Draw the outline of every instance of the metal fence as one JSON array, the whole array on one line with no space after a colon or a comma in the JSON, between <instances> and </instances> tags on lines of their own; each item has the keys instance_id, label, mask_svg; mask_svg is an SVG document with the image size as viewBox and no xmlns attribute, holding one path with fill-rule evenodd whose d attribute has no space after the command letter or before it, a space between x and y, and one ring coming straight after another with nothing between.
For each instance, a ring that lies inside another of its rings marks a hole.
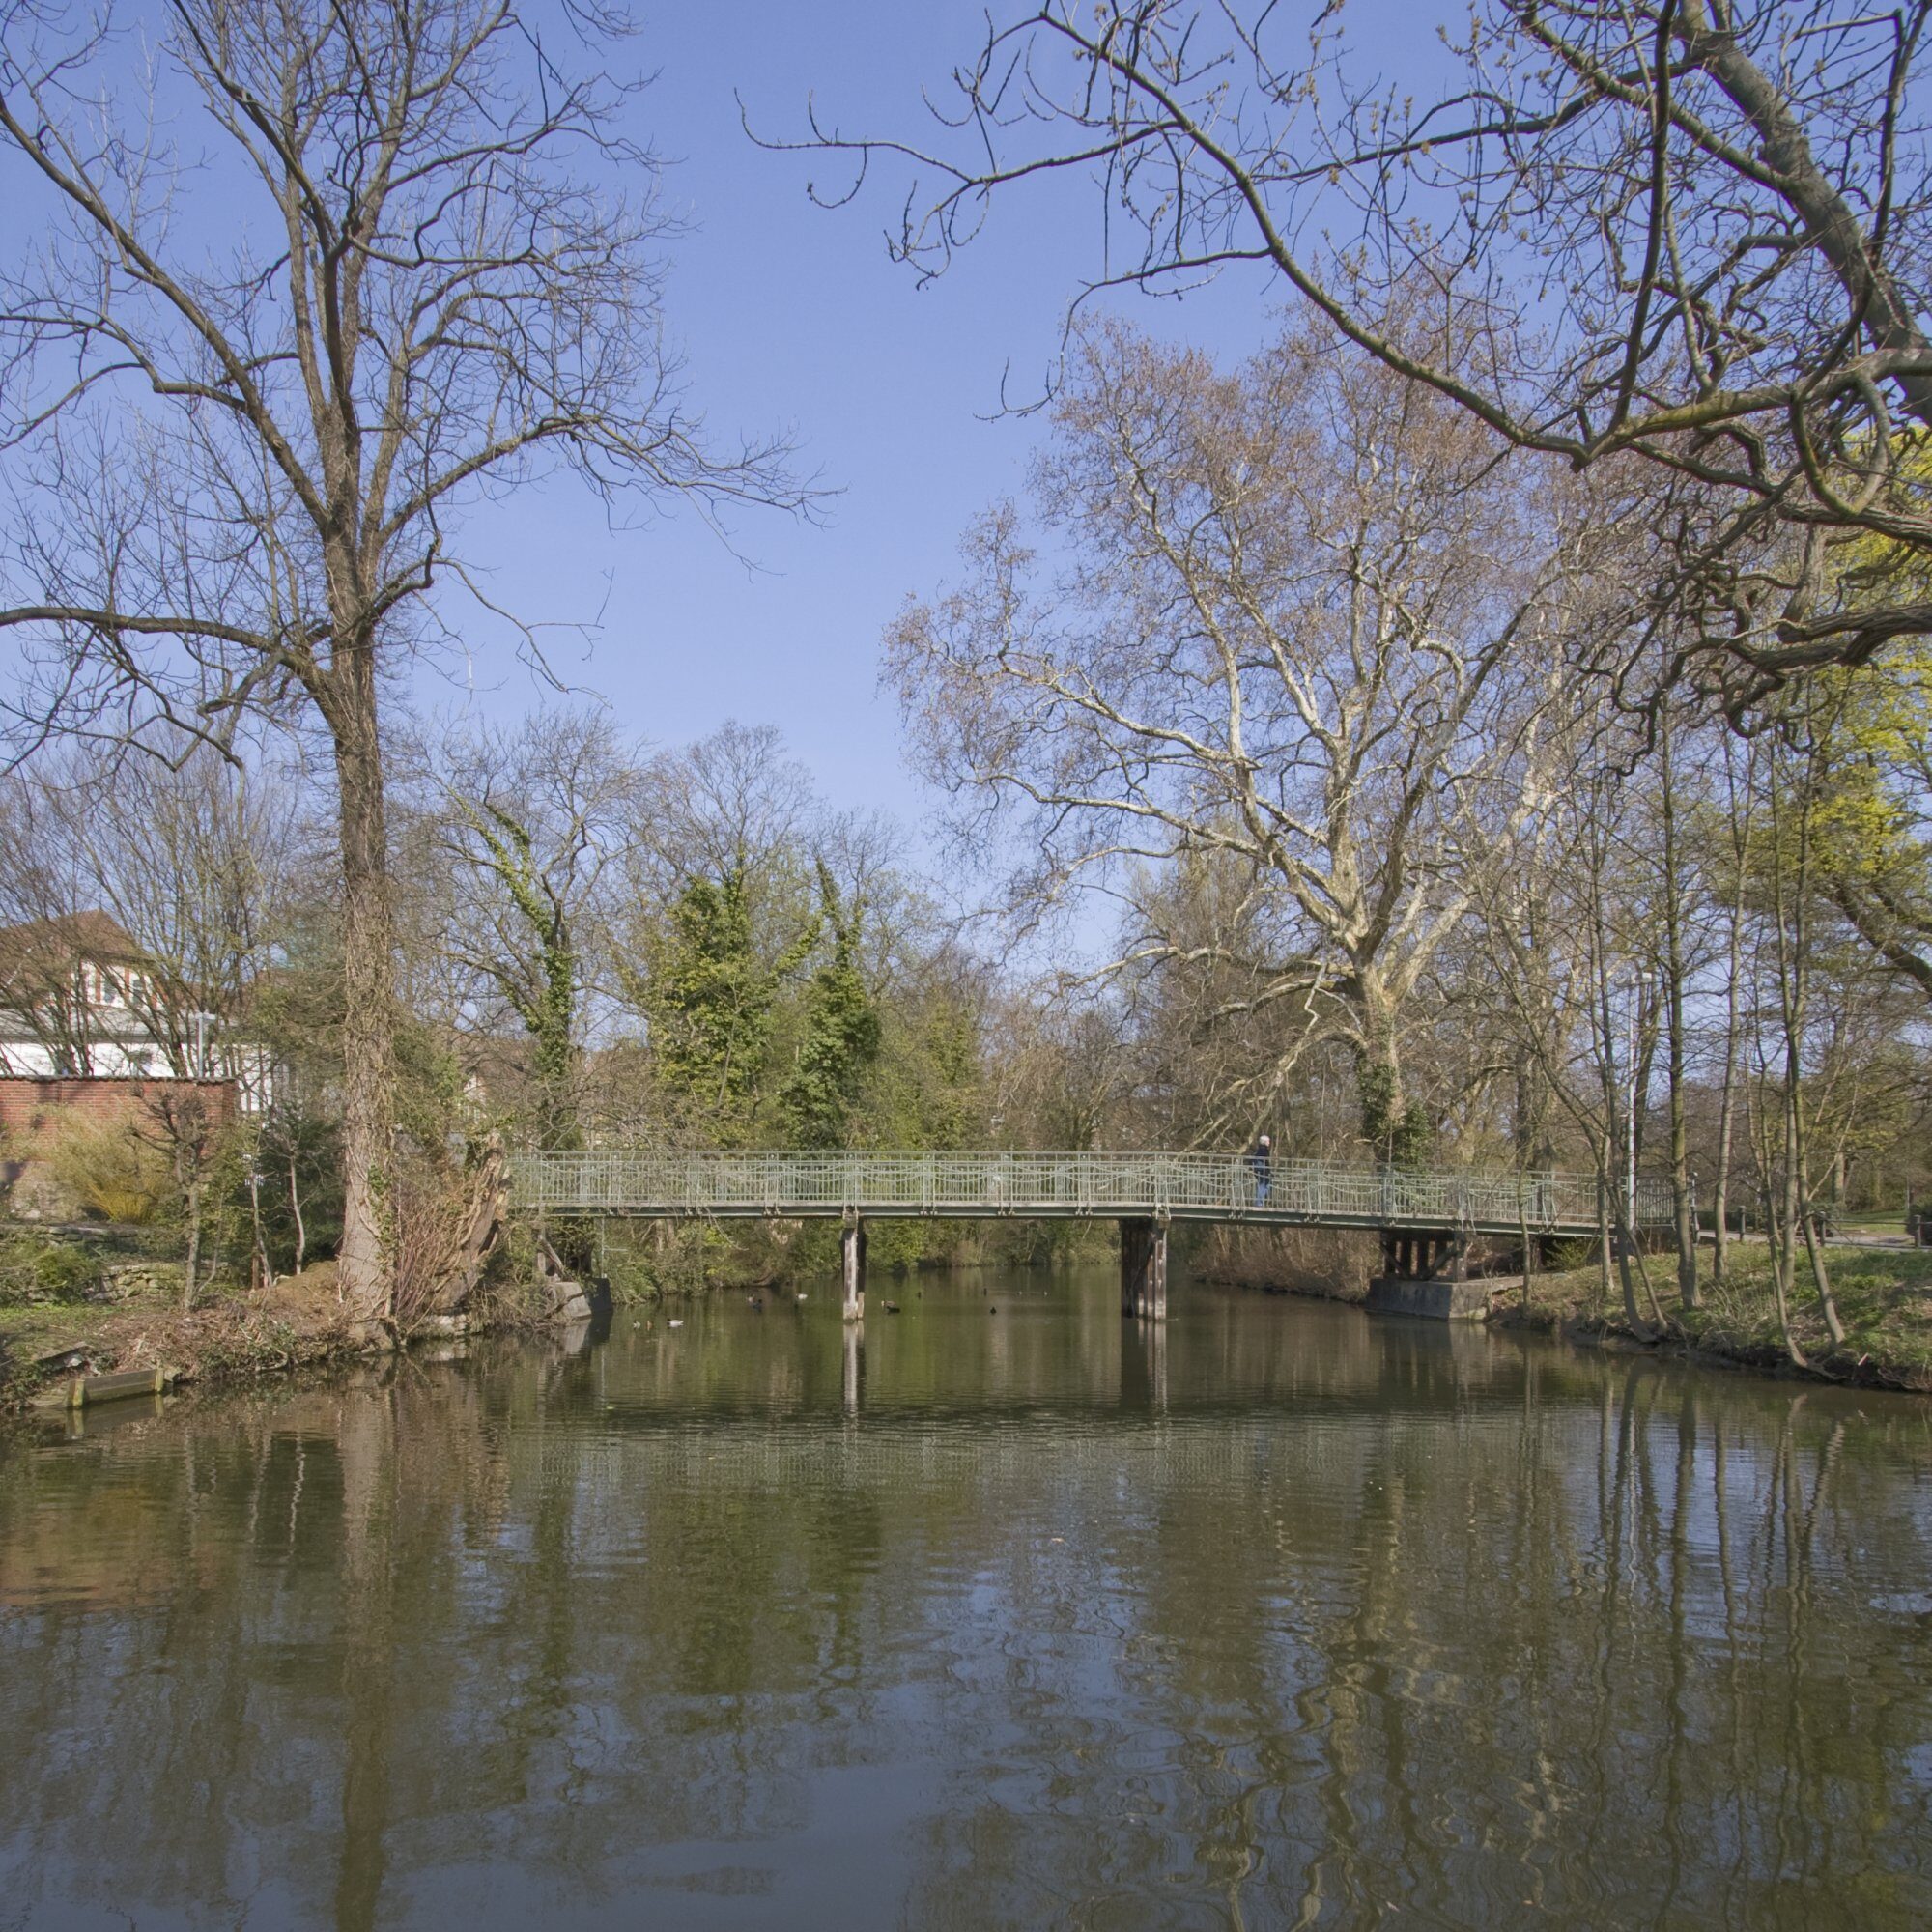
<instances>
[{"instance_id":1,"label":"metal fence","mask_svg":"<svg viewBox=\"0 0 1932 1932\"><path fill-rule=\"evenodd\" d=\"M1412 1171L1299 1161L1273 1162L1264 1203L1245 1155L1240 1154L966 1152L822 1152L663 1153L608 1150L571 1152L517 1152L510 1159L511 1206L520 1211L667 1217L822 1216L1056 1217L1167 1215L1180 1219L1234 1219L1492 1231L1596 1231L1599 1213L1597 1180L1577 1175ZM1669 1191L1664 1182L1639 1181L1635 1219L1644 1226L1670 1220Z\"/></svg>"}]
</instances>

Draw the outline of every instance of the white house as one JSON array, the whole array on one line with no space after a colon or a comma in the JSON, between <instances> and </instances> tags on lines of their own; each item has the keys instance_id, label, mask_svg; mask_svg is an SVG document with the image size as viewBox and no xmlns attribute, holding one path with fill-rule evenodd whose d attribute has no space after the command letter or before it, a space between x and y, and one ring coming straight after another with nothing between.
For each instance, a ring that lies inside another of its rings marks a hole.
<instances>
[{"instance_id":1,"label":"white house","mask_svg":"<svg viewBox=\"0 0 1932 1932\"><path fill-rule=\"evenodd\" d=\"M0 1078L234 1081L241 1111L260 1112L272 1096L272 1063L265 1045L233 1037L218 1014L203 1009L186 989L159 971L115 919L99 910L0 928Z\"/></svg>"}]
</instances>

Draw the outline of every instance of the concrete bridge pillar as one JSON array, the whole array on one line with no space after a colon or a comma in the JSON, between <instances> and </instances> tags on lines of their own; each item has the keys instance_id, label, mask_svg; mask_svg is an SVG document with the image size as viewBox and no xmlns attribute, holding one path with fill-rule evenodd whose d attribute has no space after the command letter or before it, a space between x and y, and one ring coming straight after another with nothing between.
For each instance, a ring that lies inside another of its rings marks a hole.
<instances>
[{"instance_id":1,"label":"concrete bridge pillar","mask_svg":"<svg viewBox=\"0 0 1932 1932\"><path fill-rule=\"evenodd\" d=\"M862 1221L855 1215L847 1215L841 1229L841 1267L843 1287L842 1316L845 1321L854 1321L863 1319L865 1274L866 1232Z\"/></svg>"},{"instance_id":2,"label":"concrete bridge pillar","mask_svg":"<svg viewBox=\"0 0 1932 1932\"><path fill-rule=\"evenodd\" d=\"M1122 1220L1120 1224L1121 1249L1122 1315L1163 1321L1167 1314L1168 1231L1166 1222L1149 1219Z\"/></svg>"},{"instance_id":3,"label":"concrete bridge pillar","mask_svg":"<svg viewBox=\"0 0 1932 1932\"><path fill-rule=\"evenodd\" d=\"M1365 1305L1371 1313L1390 1313L1442 1320L1485 1320L1489 1312L1489 1290L1481 1283L1468 1281L1468 1238L1457 1230L1387 1231L1382 1234L1383 1273L1371 1281Z\"/></svg>"}]
</instances>

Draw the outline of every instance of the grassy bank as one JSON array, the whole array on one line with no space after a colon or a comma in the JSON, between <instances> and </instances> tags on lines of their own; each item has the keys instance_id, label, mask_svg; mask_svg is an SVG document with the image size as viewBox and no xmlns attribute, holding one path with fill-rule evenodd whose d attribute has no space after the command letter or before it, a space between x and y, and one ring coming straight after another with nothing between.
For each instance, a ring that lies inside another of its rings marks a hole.
<instances>
[{"instance_id":1,"label":"grassy bank","mask_svg":"<svg viewBox=\"0 0 1932 1932\"><path fill-rule=\"evenodd\" d=\"M1812 1373L1824 1378L1932 1392L1932 1249L1831 1242L1824 1251L1846 1338L1841 1350L1830 1341L1804 1259L1790 1312L1792 1334L1809 1368L1791 1364L1781 1338L1766 1243L1756 1239L1729 1244L1724 1288L1717 1288L1712 1249L1700 1250L1700 1307L1687 1311L1679 1305L1674 1255L1652 1254L1644 1262L1663 1321L1653 1319L1650 1298L1639 1282L1640 1331L1626 1322L1620 1287L1613 1277L1606 1296L1595 1253L1577 1244L1570 1264L1535 1275L1526 1289L1499 1290L1492 1301L1492 1321L1548 1332L1618 1337L1780 1372ZM1362 1300L1380 1255L1374 1236L1321 1229L1253 1230L1206 1230L1189 1243L1188 1265L1206 1278L1271 1291L1353 1302Z\"/></svg>"},{"instance_id":2,"label":"grassy bank","mask_svg":"<svg viewBox=\"0 0 1932 1932\"><path fill-rule=\"evenodd\" d=\"M1840 1349L1831 1343L1808 1268L1803 1261L1790 1310L1792 1337L1808 1363L1804 1370L1790 1362L1780 1330L1767 1245L1760 1241L1731 1243L1722 1289L1716 1284L1713 1254L1707 1247L1699 1254L1699 1308L1680 1307L1672 1255L1649 1255L1644 1263L1665 1321L1658 1332L1641 1284L1637 1293L1646 1326L1634 1334L1624 1318L1621 1292L1613 1283L1606 1300L1598 1263L1534 1277L1524 1292L1512 1291L1498 1297L1492 1320L1551 1331L1612 1334L1762 1367L1841 1380L1932 1392L1932 1250L1830 1243L1825 1250L1828 1273L1847 1338Z\"/></svg>"}]
</instances>

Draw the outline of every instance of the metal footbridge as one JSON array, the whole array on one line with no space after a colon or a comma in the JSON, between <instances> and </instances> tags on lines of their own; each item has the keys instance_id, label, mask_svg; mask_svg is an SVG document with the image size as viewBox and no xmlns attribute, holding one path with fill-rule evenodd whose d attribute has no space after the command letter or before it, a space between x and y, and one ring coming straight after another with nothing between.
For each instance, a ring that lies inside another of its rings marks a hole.
<instances>
[{"instance_id":1,"label":"metal footbridge","mask_svg":"<svg viewBox=\"0 0 1932 1932\"><path fill-rule=\"evenodd\" d=\"M1244 1155L1158 1152L663 1152L600 1149L570 1152L515 1152L508 1166L512 1210L558 1215L657 1218L1132 1218L1503 1235L1595 1236L1599 1227L1599 1188L1595 1178L1546 1172L1413 1171L1298 1160L1273 1162L1264 1197ZM1635 1211L1639 1224L1668 1221L1671 1204L1662 1183L1641 1182Z\"/></svg>"},{"instance_id":2,"label":"metal footbridge","mask_svg":"<svg viewBox=\"0 0 1932 1932\"><path fill-rule=\"evenodd\" d=\"M1381 1235L1384 1276L1416 1280L1461 1276L1473 1239L1488 1236L1518 1243L1598 1235L1606 1209L1596 1179L1549 1172L1418 1171L1294 1160L1272 1162L1264 1181L1246 1155L1158 1152L871 1151L677 1153L610 1149L564 1152L521 1151L509 1156L509 1209L542 1216L684 1219L837 1219L841 1222L845 1314L862 1314L867 1220L907 1217L1110 1219L1120 1222L1122 1312L1158 1318L1166 1313L1167 1230L1175 1221L1362 1230ZM1640 1182L1632 1216L1637 1227L1668 1221L1671 1202L1662 1182Z\"/></svg>"}]
</instances>

